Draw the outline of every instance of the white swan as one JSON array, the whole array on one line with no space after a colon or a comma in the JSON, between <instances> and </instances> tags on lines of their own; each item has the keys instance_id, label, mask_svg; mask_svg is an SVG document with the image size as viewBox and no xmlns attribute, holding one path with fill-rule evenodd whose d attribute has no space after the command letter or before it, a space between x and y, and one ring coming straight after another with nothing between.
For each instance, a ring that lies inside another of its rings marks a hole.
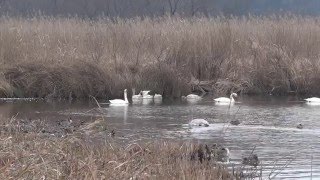
<instances>
[{"instance_id":1,"label":"white swan","mask_svg":"<svg viewBox=\"0 0 320 180\"><path fill-rule=\"evenodd\" d=\"M151 99L154 97L151 95L149 95L150 90L145 90L143 91L142 92L142 98L145 99Z\"/></svg>"},{"instance_id":2,"label":"white swan","mask_svg":"<svg viewBox=\"0 0 320 180\"><path fill-rule=\"evenodd\" d=\"M137 95L135 94L135 90L133 87L132 92L132 100L140 100L142 97L142 93L141 92Z\"/></svg>"},{"instance_id":3,"label":"white swan","mask_svg":"<svg viewBox=\"0 0 320 180\"><path fill-rule=\"evenodd\" d=\"M155 94L154 97L154 99L162 99L162 95L160 94Z\"/></svg>"},{"instance_id":4,"label":"white swan","mask_svg":"<svg viewBox=\"0 0 320 180\"><path fill-rule=\"evenodd\" d=\"M186 96L186 99L201 99L201 96L194 94L190 94Z\"/></svg>"},{"instance_id":5,"label":"white swan","mask_svg":"<svg viewBox=\"0 0 320 180\"><path fill-rule=\"evenodd\" d=\"M185 100L189 103L194 104L200 101L201 101L202 97L198 95L194 94L190 94L186 96L181 96L182 100Z\"/></svg>"},{"instance_id":6,"label":"white swan","mask_svg":"<svg viewBox=\"0 0 320 180\"><path fill-rule=\"evenodd\" d=\"M189 124L189 125L194 126L201 126L208 127L209 125L208 121L207 121L204 119L194 119L190 121Z\"/></svg>"},{"instance_id":7,"label":"white swan","mask_svg":"<svg viewBox=\"0 0 320 180\"><path fill-rule=\"evenodd\" d=\"M162 103L162 95L160 94L156 94L155 93L154 97L153 101L154 99L154 104L159 105Z\"/></svg>"},{"instance_id":8,"label":"white swan","mask_svg":"<svg viewBox=\"0 0 320 180\"><path fill-rule=\"evenodd\" d=\"M305 99L303 99L309 103L320 103L320 98L314 97Z\"/></svg>"},{"instance_id":9,"label":"white swan","mask_svg":"<svg viewBox=\"0 0 320 180\"><path fill-rule=\"evenodd\" d=\"M124 92L124 101L123 99L119 99L109 100L111 106L112 105L128 105L129 103L128 99L127 98L127 89L125 89Z\"/></svg>"},{"instance_id":10,"label":"white swan","mask_svg":"<svg viewBox=\"0 0 320 180\"><path fill-rule=\"evenodd\" d=\"M225 97L221 97L214 99L215 102L220 103L234 103L235 102L234 97L237 97L237 94L235 93L231 93L230 98Z\"/></svg>"}]
</instances>

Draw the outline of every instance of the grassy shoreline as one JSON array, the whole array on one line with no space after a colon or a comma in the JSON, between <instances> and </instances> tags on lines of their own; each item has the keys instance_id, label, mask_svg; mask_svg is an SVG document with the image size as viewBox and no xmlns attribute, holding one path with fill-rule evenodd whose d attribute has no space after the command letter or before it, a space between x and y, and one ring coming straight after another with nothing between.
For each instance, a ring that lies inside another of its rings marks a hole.
<instances>
[{"instance_id":1,"label":"grassy shoreline","mask_svg":"<svg viewBox=\"0 0 320 180\"><path fill-rule=\"evenodd\" d=\"M222 179L240 179L240 170L232 173L226 167L211 160L200 163L200 161L190 159L192 152L197 152L197 144L189 142L182 142L163 140L159 140L151 142L135 142L124 144L120 143L121 139L109 134L106 130L98 131L101 121L99 120L90 123L86 123L62 137L60 136L52 135L40 129L46 126L46 122L34 120L13 119L2 119L0 138L0 147L1 151L0 158L0 177L3 179L61 179ZM98 136L104 137L99 139Z\"/></svg>"},{"instance_id":2,"label":"grassy shoreline","mask_svg":"<svg viewBox=\"0 0 320 180\"><path fill-rule=\"evenodd\" d=\"M320 60L320 28L318 24L319 18L313 17L284 16L280 17L212 18L192 18L168 17L152 19L121 19L113 20L103 19L96 21L83 20L75 18L66 19L41 17L30 19L9 18L5 17L0 18L0 97L88 98L90 94L98 98L108 98L121 97L124 88L150 89L162 94L166 97L176 98L189 93L193 90L190 81L193 77L202 81L209 81L208 89L217 94L227 94L231 91L247 94L266 94L285 95L289 93L313 95L320 94Z\"/></svg>"}]
</instances>

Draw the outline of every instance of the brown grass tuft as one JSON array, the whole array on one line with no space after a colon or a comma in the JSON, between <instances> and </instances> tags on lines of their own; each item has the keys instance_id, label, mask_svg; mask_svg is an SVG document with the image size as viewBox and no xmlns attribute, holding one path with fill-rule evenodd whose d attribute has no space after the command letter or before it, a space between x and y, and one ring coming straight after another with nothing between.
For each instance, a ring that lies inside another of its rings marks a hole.
<instances>
[{"instance_id":1,"label":"brown grass tuft","mask_svg":"<svg viewBox=\"0 0 320 180\"><path fill-rule=\"evenodd\" d=\"M4 119L1 127L0 142L1 153L0 156L0 178L3 179L101 179L232 179L232 176L224 166L216 164L212 161L203 163L190 158L195 146L191 143L187 143L164 141L160 141L149 143L130 143L126 145L117 143L117 138L111 138L105 131L95 133L105 134L102 139L97 140L94 134L86 134L86 131L82 132L80 128L64 137L59 137L47 134L39 131L40 126L46 126L41 121L33 120ZM93 123L93 125L88 124L87 127L93 127L97 124ZM30 127L28 131L24 127Z\"/></svg>"}]
</instances>

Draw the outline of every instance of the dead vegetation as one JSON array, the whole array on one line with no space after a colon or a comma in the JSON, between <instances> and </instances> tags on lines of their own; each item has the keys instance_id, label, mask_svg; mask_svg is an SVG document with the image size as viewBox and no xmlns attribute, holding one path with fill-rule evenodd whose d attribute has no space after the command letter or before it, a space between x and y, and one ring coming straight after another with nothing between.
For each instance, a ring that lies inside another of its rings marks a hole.
<instances>
[{"instance_id":1,"label":"dead vegetation","mask_svg":"<svg viewBox=\"0 0 320 180\"><path fill-rule=\"evenodd\" d=\"M134 87L138 90L144 88L150 89L162 94L166 97L179 97L188 93L192 90L202 90L223 94L232 91L236 92L262 94L316 94L320 93L319 78L320 66L319 62L320 40L320 29L317 17L300 17L296 16L231 18L217 17L212 19L204 18L182 18L178 17L172 17L133 19L118 19L114 20L104 19L93 21L74 18L52 18L42 17L27 19L1 17L0 22L0 96L8 97L86 98L90 95L101 98L121 96L123 89ZM202 87L191 81L193 77L199 82L205 83Z\"/></svg>"},{"instance_id":2,"label":"dead vegetation","mask_svg":"<svg viewBox=\"0 0 320 180\"><path fill-rule=\"evenodd\" d=\"M47 126L40 121L24 120L20 120L12 118L2 120L0 139L0 146L1 150L0 159L0 178L3 179L102 179L232 179L236 177L222 165L217 164L213 161L207 161L202 163L197 160L191 160L191 153L197 151L196 146L190 143L172 142L161 140L150 143L130 143L125 145L118 143L118 139L109 135L107 131L103 130L99 132L95 129L95 133L107 133L101 140L95 139L93 130L97 127L97 122L89 123L79 127L74 131L62 137L54 134L46 135L46 132L38 131L42 128ZM30 126L27 131L23 128ZM90 130L89 134L85 133Z\"/></svg>"}]
</instances>

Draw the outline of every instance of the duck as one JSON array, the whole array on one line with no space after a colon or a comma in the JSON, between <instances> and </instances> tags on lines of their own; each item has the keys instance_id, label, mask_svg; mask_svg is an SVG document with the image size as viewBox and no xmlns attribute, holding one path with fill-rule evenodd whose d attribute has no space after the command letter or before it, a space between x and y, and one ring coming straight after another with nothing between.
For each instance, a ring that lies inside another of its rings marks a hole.
<instances>
[{"instance_id":1,"label":"duck","mask_svg":"<svg viewBox=\"0 0 320 180\"><path fill-rule=\"evenodd\" d=\"M133 88L132 91L132 100L137 100L142 99L142 92L140 92L140 93L136 95L135 92L135 88Z\"/></svg>"},{"instance_id":2,"label":"duck","mask_svg":"<svg viewBox=\"0 0 320 180\"><path fill-rule=\"evenodd\" d=\"M235 93L231 93L230 98L225 97L221 97L214 99L215 102L220 103L234 103L235 102L234 97L237 97L237 94Z\"/></svg>"},{"instance_id":3,"label":"duck","mask_svg":"<svg viewBox=\"0 0 320 180\"><path fill-rule=\"evenodd\" d=\"M65 127L66 127L70 126L73 122L71 117L69 117L68 120L62 120L58 122L58 125Z\"/></svg>"},{"instance_id":4,"label":"duck","mask_svg":"<svg viewBox=\"0 0 320 180\"><path fill-rule=\"evenodd\" d=\"M301 124L302 123L298 124L296 128L299 129L303 129L303 125Z\"/></svg>"},{"instance_id":5,"label":"duck","mask_svg":"<svg viewBox=\"0 0 320 180\"><path fill-rule=\"evenodd\" d=\"M236 126L240 124L240 121L238 120L231 120L230 123L232 125L236 125Z\"/></svg>"},{"instance_id":6,"label":"duck","mask_svg":"<svg viewBox=\"0 0 320 180\"><path fill-rule=\"evenodd\" d=\"M308 103L320 103L320 98L315 97L310 97L312 98L303 99Z\"/></svg>"},{"instance_id":7,"label":"duck","mask_svg":"<svg viewBox=\"0 0 320 180\"><path fill-rule=\"evenodd\" d=\"M143 90L142 93L142 98L145 99L152 99L153 97L153 96L149 94L150 90Z\"/></svg>"},{"instance_id":8,"label":"duck","mask_svg":"<svg viewBox=\"0 0 320 180\"><path fill-rule=\"evenodd\" d=\"M225 162L229 162L230 152L228 148L224 147L220 147L216 152L216 156L214 157L218 160L216 161Z\"/></svg>"},{"instance_id":9,"label":"duck","mask_svg":"<svg viewBox=\"0 0 320 180\"><path fill-rule=\"evenodd\" d=\"M127 89L125 89L124 92L124 101L123 99L119 99L109 100L111 106L112 105L128 105L129 103L128 99L127 98Z\"/></svg>"},{"instance_id":10,"label":"duck","mask_svg":"<svg viewBox=\"0 0 320 180\"><path fill-rule=\"evenodd\" d=\"M201 163L204 161L210 161L212 160L216 162L229 162L230 153L229 149L220 145L214 144L210 147L208 146L210 145L205 144L205 146L202 144L197 145L194 150L191 154L191 160L196 160L198 159Z\"/></svg>"},{"instance_id":11,"label":"duck","mask_svg":"<svg viewBox=\"0 0 320 180\"><path fill-rule=\"evenodd\" d=\"M230 150L226 147L220 145L214 144L213 144L211 148L211 154L212 158L216 161L223 162L229 162L230 152Z\"/></svg>"},{"instance_id":12,"label":"duck","mask_svg":"<svg viewBox=\"0 0 320 180\"><path fill-rule=\"evenodd\" d=\"M207 121L204 119L194 119L190 121L189 124L191 126L201 126L208 127L209 125L208 121Z\"/></svg>"},{"instance_id":13,"label":"duck","mask_svg":"<svg viewBox=\"0 0 320 180\"><path fill-rule=\"evenodd\" d=\"M246 157L242 158L242 163L243 165L247 165L257 167L259 164L260 163L258 158L257 154L252 154L248 157Z\"/></svg>"}]
</instances>

